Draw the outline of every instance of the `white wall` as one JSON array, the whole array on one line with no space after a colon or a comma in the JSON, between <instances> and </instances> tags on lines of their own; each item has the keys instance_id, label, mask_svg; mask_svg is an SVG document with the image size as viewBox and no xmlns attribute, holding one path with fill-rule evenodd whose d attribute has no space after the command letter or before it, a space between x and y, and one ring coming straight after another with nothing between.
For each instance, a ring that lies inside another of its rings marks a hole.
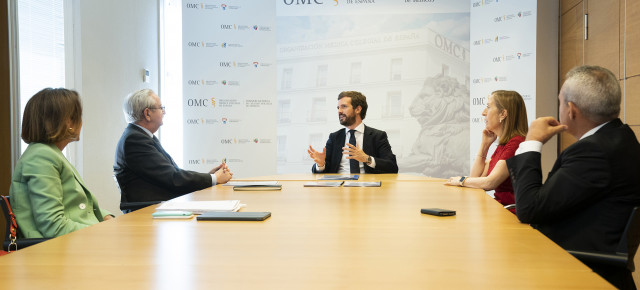
<instances>
[{"instance_id":1,"label":"white wall","mask_svg":"<svg viewBox=\"0 0 640 290\"><path fill-rule=\"evenodd\" d=\"M138 89L149 88L158 91L159 54L158 27L159 4L157 0L73 0L74 26L74 54L75 70L74 85L82 97L84 109L83 114L83 135L77 146L76 165L92 193L97 196L101 206L116 214L120 214L119 205L120 195L112 177L115 151L116 145L126 125L122 111L122 101L127 94ZM142 83L142 71L145 67L151 71L151 83Z\"/></svg>"}]
</instances>

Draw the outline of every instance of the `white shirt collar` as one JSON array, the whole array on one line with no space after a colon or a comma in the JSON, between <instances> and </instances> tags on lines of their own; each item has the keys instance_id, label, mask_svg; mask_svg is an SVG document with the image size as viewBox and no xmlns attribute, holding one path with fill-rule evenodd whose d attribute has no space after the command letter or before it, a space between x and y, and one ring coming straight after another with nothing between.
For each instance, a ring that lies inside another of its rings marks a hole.
<instances>
[{"instance_id":1,"label":"white shirt collar","mask_svg":"<svg viewBox=\"0 0 640 290\"><path fill-rule=\"evenodd\" d=\"M364 128L365 126L363 122L362 122L355 128L354 128L356 132L364 133ZM350 129L345 127L345 134L349 132Z\"/></svg>"},{"instance_id":2,"label":"white shirt collar","mask_svg":"<svg viewBox=\"0 0 640 290\"><path fill-rule=\"evenodd\" d=\"M136 126L140 128L149 135L149 137L153 138L153 133L152 133L147 129L139 125L134 123L129 123Z\"/></svg>"},{"instance_id":3,"label":"white shirt collar","mask_svg":"<svg viewBox=\"0 0 640 290\"><path fill-rule=\"evenodd\" d=\"M595 127L588 131L580 137L580 141L581 140L587 137L592 135L596 132L602 127L608 123L611 121L609 121L604 123L603 123Z\"/></svg>"}]
</instances>

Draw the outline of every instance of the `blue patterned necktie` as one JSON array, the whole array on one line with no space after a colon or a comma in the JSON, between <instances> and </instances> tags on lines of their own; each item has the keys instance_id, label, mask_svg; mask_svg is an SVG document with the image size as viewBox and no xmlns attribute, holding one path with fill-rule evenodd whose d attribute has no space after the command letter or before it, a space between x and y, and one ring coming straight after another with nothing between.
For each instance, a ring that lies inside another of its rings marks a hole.
<instances>
[{"instance_id":1,"label":"blue patterned necktie","mask_svg":"<svg viewBox=\"0 0 640 290\"><path fill-rule=\"evenodd\" d=\"M350 167L350 173L360 173L359 163L357 160L353 159L349 159ZM356 130L349 130L350 135L349 142L351 144L354 146L356 146L356 141L355 134Z\"/></svg>"}]
</instances>

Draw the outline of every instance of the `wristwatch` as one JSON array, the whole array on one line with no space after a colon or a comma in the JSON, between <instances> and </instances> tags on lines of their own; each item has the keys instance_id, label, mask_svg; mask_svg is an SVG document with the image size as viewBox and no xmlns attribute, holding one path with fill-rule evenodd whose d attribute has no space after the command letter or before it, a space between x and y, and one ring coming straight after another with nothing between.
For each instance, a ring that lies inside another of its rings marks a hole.
<instances>
[{"instance_id":1,"label":"wristwatch","mask_svg":"<svg viewBox=\"0 0 640 290\"><path fill-rule=\"evenodd\" d=\"M372 162L373 161L371 156L368 156L366 163L368 165L370 165Z\"/></svg>"},{"instance_id":2,"label":"wristwatch","mask_svg":"<svg viewBox=\"0 0 640 290\"><path fill-rule=\"evenodd\" d=\"M469 176L462 176L459 181L460 182L459 186L462 187L464 186L464 183L468 177Z\"/></svg>"}]
</instances>

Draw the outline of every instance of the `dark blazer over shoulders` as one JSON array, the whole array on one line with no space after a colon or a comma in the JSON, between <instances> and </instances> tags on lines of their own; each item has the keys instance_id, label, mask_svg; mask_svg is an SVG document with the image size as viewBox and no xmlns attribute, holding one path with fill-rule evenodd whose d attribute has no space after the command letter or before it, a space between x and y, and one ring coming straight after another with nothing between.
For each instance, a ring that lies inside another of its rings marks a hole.
<instances>
[{"instance_id":1,"label":"dark blazer over shoulders","mask_svg":"<svg viewBox=\"0 0 640 290\"><path fill-rule=\"evenodd\" d=\"M398 173L398 168L396 158L391 149L391 146L388 140L386 132L365 125L363 136L363 143L362 148L365 153L375 158L376 167L372 168L364 164L365 173ZM339 168L342 157L342 147L344 147L346 135L344 128L330 134L326 146L325 170L321 173L337 173ZM319 173L313 164L312 169L312 173Z\"/></svg>"},{"instance_id":2,"label":"dark blazer over shoulders","mask_svg":"<svg viewBox=\"0 0 640 290\"><path fill-rule=\"evenodd\" d=\"M542 183L540 152L531 152L523 153L507 160L507 164L514 187L517 217L524 223L529 223L562 247L566 249L614 252L633 207L640 205L640 184L637 179L640 174L640 146L633 131L619 120L615 119L605 125L594 134L578 141L564 150L557 159L545 183Z\"/></svg>"},{"instance_id":3,"label":"dark blazer over shoulders","mask_svg":"<svg viewBox=\"0 0 640 290\"><path fill-rule=\"evenodd\" d=\"M191 171L180 169L162 147L140 128L129 123L117 145L115 157L114 172L119 184L122 196L121 201L133 202L150 201L164 201L191 192L203 189L212 186L212 179L210 174Z\"/></svg>"}]
</instances>

